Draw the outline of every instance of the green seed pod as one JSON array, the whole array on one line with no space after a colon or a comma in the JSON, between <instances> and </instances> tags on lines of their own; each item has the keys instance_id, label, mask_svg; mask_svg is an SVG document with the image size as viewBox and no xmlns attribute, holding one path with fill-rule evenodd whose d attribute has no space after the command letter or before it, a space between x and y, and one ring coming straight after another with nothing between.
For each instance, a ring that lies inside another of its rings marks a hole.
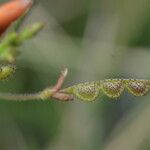
<instances>
[{"instance_id":1,"label":"green seed pod","mask_svg":"<svg viewBox=\"0 0 150 150\"><path fill-rule=\"evenodd\" d=\"M90 82L92 83L86 82L88 83L83 83L73 86L73 94L80 99L84 101L94 101L98 95L99 93L99 88L97 82Z\"/></svg>"},{"instance_id":2,"label":"green seed pod","mask_svg":"<svg viewBox=\"0 0 150 150\"><path fill-rule=\"evenodd\" d=\"M15 67L12 65L8 65L4 66L0 66L0 80L2 80L6 79L11 76L14 72L15 71Z\"/></svg>"},{"instance_id":3,"label":"green seed pod","mask_svg":"<svg viewBox=\"0 0 150 150\"><path fill-rule=\"evenodd\" d=\"M148 80L133 79L128 79L124 80L126 87L130 93L131 93L135 96L142 96L147 94L150 89L150 81Z\"/></svg>"},{"instance_id":4,"label":"green seed pod","mask_svg":"<svg viewBox=\"0 0 150 150\"><path fill-rule=\"evenodd\" d=\"M121 79L107 79L103 81L101 81L101 88L104 93L109 97L112 98L116 98L120 96L124 89L124 87L123 83Z\"/></svg>"},{"instance_id":5,"label":"green seed pod","mask_svg":"<svg viewBox=\"0 0 150 150\"><path fill-rule=\"evenodd\" d=\"M125 88L127 88L129 92L135 96L142 96L148 93L150 89L150 80L129 79L128 79L105 79L107 80L102 80L98 82L89 82L83 83L73 86L67 88L61 91L62 92L64 92L68 94L72 94L76 96L78 98L84 101L94 101L99 94L100 90L105 93L108 97L113 98L117 98L121 95Z\"/></svg>"}]
</instances>

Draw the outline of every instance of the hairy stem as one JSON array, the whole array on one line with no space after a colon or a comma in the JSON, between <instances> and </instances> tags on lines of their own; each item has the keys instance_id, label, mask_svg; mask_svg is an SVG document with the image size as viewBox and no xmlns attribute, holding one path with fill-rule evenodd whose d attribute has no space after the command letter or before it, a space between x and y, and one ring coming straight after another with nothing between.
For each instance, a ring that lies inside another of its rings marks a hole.
<instances>
[{"instance_id":1,"label":"hairy stem","mask_svg":"<svg viewBox=\"0 0 150 150\"><path fill-rule=\"evenodd\" d=\"M0 99L9 100L23 101L34 100L32 99L37 100L39 99L40 101L39 94L40 93L30 94L18 94L4 93L0 93Z\"/></svg>"}]
</instances>

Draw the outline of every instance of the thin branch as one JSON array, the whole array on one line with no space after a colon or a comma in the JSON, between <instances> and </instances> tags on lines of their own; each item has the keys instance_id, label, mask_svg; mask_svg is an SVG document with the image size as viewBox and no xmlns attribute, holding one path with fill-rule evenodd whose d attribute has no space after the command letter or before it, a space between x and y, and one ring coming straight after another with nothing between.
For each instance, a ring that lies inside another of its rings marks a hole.
<instances>
[{"instance_id":1,"label":"thin branch","mask_svg":"<svg viewBox=\"0 0 150 150\"><path fill-rule=\"evenodd\" d=\"M16 94L4 93L0 93L0 99L9 100L23 101L34 100L46 100L52 98L63 101L66 101L73 100L73 96L72 95L60 92L59 91L61 88L67 75L68 71L68 70L66 67L61 73L61 74L58 80L57 81L56 85L52 88L47 88L40 92L39 92L32 94Z\"/></svg>"},{"instance_id":2,"label":"thin branch","mask_svg":"<svg viewBox=\"0 0 150 150\"><path fill-rule=\"evenodd\" d=\"M23 101L38 100L42 100L40 94L41 93L29 94L18 94L4 93L0 93L0 99L14 101ZM63 93L59 93L59 92L57 93L52 96L46 99L53 98L57 100L64 101L68 101L73 100L73 96L71 95L70 95Z\"/></svg>"},{"instance_id":3,"label":"thin branch","mask_svg":"<svg viewBox=\"0 0 150 150\"><path fill-rule=\"evenodd\" d=\"M38 93L34 94L18 94L4 93L0 93L0 99L9 100L14 100L23 101L34 100L32 99L38 100L39 98L39 94Z\"/></svg>"}]
</instances>

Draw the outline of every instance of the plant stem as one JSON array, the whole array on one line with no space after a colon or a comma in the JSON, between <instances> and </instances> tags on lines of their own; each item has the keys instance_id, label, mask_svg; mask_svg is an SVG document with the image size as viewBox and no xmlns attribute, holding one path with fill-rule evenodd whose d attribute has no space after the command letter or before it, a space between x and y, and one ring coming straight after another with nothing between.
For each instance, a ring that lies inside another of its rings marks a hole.
<instances>
[{"instance_id":1,"label":"plant stem","mask_svg":"<svg viewBox=\"0 0 150 150\"><path fill-rule=\"evenodd\" d=\"M36 100L40 100L39 95L39 93L31 94L18 94L4 93L0 93L0 99L9 100L17 101L21 101Z\"/></svg>"},{"instance_id":2,"label":"plant stem","mask_svg":"<svg viewBox=\"0 0 150 150\"><path fill-rule=\"evenodd\" d=\"M54 98L58 100L64 101L68 101L73 99L73 96L64 92L60 92L62 91L60 90L63 84L68 72L68 70L66 67L61 73L61 74L56 83L54 87L50 88L47 88L39 92L31 94L18 94L4 93L0 93L0 99L9 100L20 101L37 100L47 100L51 98Z\"/></svg>"}]
</instances>

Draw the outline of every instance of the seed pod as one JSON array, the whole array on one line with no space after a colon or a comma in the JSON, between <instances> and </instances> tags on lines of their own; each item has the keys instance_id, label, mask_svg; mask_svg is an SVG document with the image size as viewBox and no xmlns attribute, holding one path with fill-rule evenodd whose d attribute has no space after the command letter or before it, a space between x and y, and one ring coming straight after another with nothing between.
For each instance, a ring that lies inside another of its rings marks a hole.
<instances>
[{"instance_id":1,"label":"seed pod","mask_svg":"<svg viewBox=\"0 0 150 150\"><path fill-rule=\"evenodd\" d=\"M104 92L108 97L113 98L118 98L124 90L126 87L128 91L135 96L143 96L149 92L150 90L150 80L129 79L105 79L107 80L103 80L99 81L82 83L74 86L69 87L63 90L61 90L61 92L74 95L78 98L84 101L94 101L97 97L98 96L100 91Z\"/></svg>"},{"instance_id":2,"label":"seed pod","mask_svg":"<svg viewBox=\"0 0 150 150\"><path fill-rule=\"evenodd\" d=\"M149 80L145 80L133 79L128 79L124 80L126 87L130 93L131 93L136 96L141 96L145 95L149 92L150 88L150 81Z\"/></svg>"},{"instance_id":3,"label":"seed pod","mask_svg":"<svg viewBox=\"0 0 150 150\"><path fill-rule=\"evenodd\" d=\"M31 6L32 2L32 0L13 0L11 1L1 5L0 8L0 35L8 28L10 24L16 20L25 13L27 9Z\"/></svg>"},{"instance_id":4,"label":"seed pod","mask_svg":"<svg viewBox=\"0 0 150 150\"><path fill-rule=\"evenodd\" d=\"M116 98L120 96L124 89L124 87L123 83L121 79L107 79L103 81L102 80L101 87L102 90L108 97L112 98Z\"/></svg>"},{"instance_id":5,"label":"seed pod","mask_svg":"<svg viewBox=\"0 0 150 150\"><path fill-rule=\"evenodd\" d=\"M92 83L86 82L88 83L83 83L73 86L73 94L78 98L84 101L94 101L99 94L99 88L97 84L97 82L90 82Z\"/></svg>"}]
</instances>

